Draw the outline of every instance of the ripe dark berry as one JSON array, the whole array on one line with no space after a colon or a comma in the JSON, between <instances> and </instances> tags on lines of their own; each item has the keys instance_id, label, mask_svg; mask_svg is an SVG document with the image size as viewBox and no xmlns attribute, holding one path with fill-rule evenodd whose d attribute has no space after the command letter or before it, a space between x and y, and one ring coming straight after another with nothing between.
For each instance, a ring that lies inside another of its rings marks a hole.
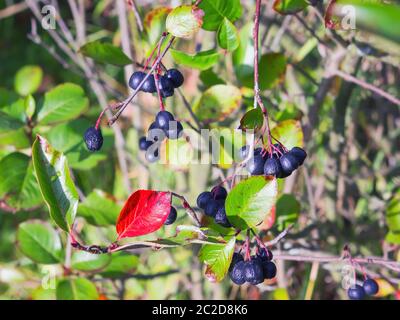
<instances>
[{"instance_id":1,"label":"ripe dark berry","mask_svg":"<svg viewBox=\"0 0 400 320\"><path fill-rule=\"evenodd\" d=\"M166 222L165 220L164 225L170 225L174 223L176 221L177 217L177 212L175 208L171 206L170 212L168 216Z\"/></svg>"},{"instance_id":2,"label":"ripe dark berry","mask_svg":"<svg viewBox=\"0 0 400 320\"><path fill-rule=\"evenodd\" d=\"M89 151L99 151L101 148L103 144L103 137L101 131L101 129L96 129L95 127L91 127L86 130L86 131L84 135L84 140Z\"/></svg>"},{"instance_id":3,"label":"ripe dark berry","mask_svg":"<svg viewBox=\"0 0 400 320\"><path fill-rule=\"evenodd\" d=\"M197 199L197 206L202 209L204 210L209 202L214 199L211 192L204 192L200 194Z\"/></svg>"},{"instance_id":4,"label":"ripe dark berry","mask_svg":"<svg viewBox=\"0 0 400 320\"><path fill-rule=\"evenodd\" d=\"M261 258L262 260L266 260L269 261L273 259L273 255L271 251L268 249L262 248L257 252L257 256Z\"/></svg>"},{"instance_id":5,"label":"ripe dark berry","mask_svg":"<svg viewBox=\"0 0 400 320\"><path fill-rule=\"evenodd\" d=\"M175 69L170 69L165 74L168 79L170 79L173 84L174 88L177 88L181 86L184 82L184 78L182 74L179 70Z\"/></svg>"},{"instance_id":6,"label":"ripe dark berry","mask_svg":"<svg viewBox=\"0 0 400 320\"><path fill-rule=\"evenodd\" d=\"M150 75L146 80L143 85L141 89L144 92L150 93L154 93L158 91L157 90L154 75Z\"/></svg>"},{"instance_id":7,"label":"ripe dark berry","mask_svg":"<svg viewBox=\"0 0 400 320\"><path fill-rule=\"evenodd\" d=\"M165 111L160 111L156 116L156 124L158 127L159 128L165 131L169 129L169 123L173 121L174 121L174 117L170 112L163 110Z\"/></svg>"},{"instance_id":8,"label":"ripe dark berry","mask_svg":"<svg viewBox=\"0 0 400 320\"><path fill-rule=\"evenodd\" d=\"M205 210L204 208L204 212L207 216L214 217L215 217L218 210L220 206L221 205L219 201L212 199L206 204Z\"/></svg>"},{"instance_id":9,"label":"ripe dark berry","mask_svg":"<svg viewBox=\"0 0 400 320\"><path fill-rule=\"evenodd\" d=\"M291 149L290 152L293 156L295 156L298 161L299 165L302 165L307 156L307 154L303 149L298 147L295 147Z\"/></svg>"},{"instance_id":10,"label":"ripe dark berry","mask_svg":"<svg viewBox=\"0 0 400 320\"><path fill-rule=\"evenodd\" d=\"M226 214L225 207L223 206L219 208L218 209L215 216L215 222L220 225L227 228L231 227L231 224L230 224Z\"/></svg>"},{"instance_id":11,"label":"ripe dark berry","mask_svg":"<svg viewBox=\"0 0 400 320\"><path fill-rule=\"evenodd\" d=\"M289 152L285 154L280 158L280 163L284 174L290 174L298 168L299 164L298 160L297 159L294 155Z\"/></svg>"},{"instance_id":12,"label":"ripe dark berry","mask_svg":"<svg viewBox=\"0 0 400 320\"><path fill-rule=\"evenodd\" d=\"M157 147L154 151L152 147L150 147L146 152L145 156L146 160L150 163L153 163L158 161L160 157L158 148Z\"/></svg>"},{"instance_id":13,"label":"ripe dark berry","mask_svg":"<svg viewBox=\"0 0 400 320\"><path fill-rule=\"evenodd\" d=\"M165 76L161 76L159 80L159 89L162 97L167 98L165 97L170 97L174 95L174 85L172 81Z\"/></svg>"},{"instance_id":14,"label":"ripe dark berry","mask_svg":"<svg viewBox=\"0 0 400 320\"><path fill-rule=\"evenodd\" d=\"M169 127L166 131L165 129L166 136L170 139L177 139L181 137L183 132L183 128L182 124L178 121L173 121L169 123Z\"/></svg>"},{"instance_id":15,"label":"ripe dark berry","mask_svg":"<svg viewBox=\"0 0 400 320\"><path fill-rule=\"evenodd\" d=\"M130 78L129 82L129 86L134 90L136 90L139 86L141 82L142 82L146 75L144 72L137 71L139 72L134 72Z\"/></svg>"},{"instance_id":16,"label":"ripe dark berry","mask_svg":"<svg viewBox=\"0 0 400 320\"><path fill-rule=\"evenodd\" d=\"M246 166L248 171L251 175L263 175L264 173L264 167L266 159L261 155L259 154L257 154L248 162Z\"/></svg>"},{"instance_id":17,"label":"ripe dark berry","mask_svg":"<svg viewBox=\"0 0 400 320\"><path fill-rule=\"evenodd\" d=\"M233 267L240 261L243 261L244 260L242 255L240 253L234 252L233 257L232 255L232 259L229 269L229 271L232 271Z\"/></svg>"},{"instance_id":18,"label":"ripe dark berry","mask_svg":"<svg viewBox=\"0 0 400 320\"><path fill-rule=\"evenodd\" d=\"M278 177L282 174L282 168L279 159L274 158L270 158L266 160L264 167L264 174L267 175Z\"/></svg>"},{"instance_id":19,"label":"ripe dark berry","mask_svg":"<svg viewBox=\"0 0 400 320\"><path fill-rule=\"evenodd\" d=\"M244 275L245 281L249 282L251 284L256 285L262 283L264 279L263 270L261 263L259 259L252 259L254 260L247 261L245 262L244 271Z\"/></svg>"},{"instance_id":20,"label":"ripe dark berry","mask_svg":"<svg viewBox=\"0 0 400 320\"><path fill-rule=\"evenodd\" d=\"M212 196L213 194L214 199L218 200L222 200L226 199L227 195L227 191L224 187L220 186L216 186L211 190Z\"/></svg>"},{"instance_id":21,"label":"ripe dark berry","mask_svg":"<svg viewBox=\"0 0 400 320\"><path fill-rule=\"evenodd\" d=\"M373 279L368 278L370 279L365 280L363 284L363 288L366 294L372 296L378 293L379 289L378 283Z\"/></svg>"},{"instance_id":22,"label":"ripe dark berry","mask_svg":"<svg viewBox=\"0 0 400 320\"><path fill-rule=\"evenodd\" d=\"M148 141L146 137L141 137L139 140L139 149L143 151L146 151L153 143L152 141Z\"/></svg>"},{"instance_id":23,"label":"ripe dark berry","mask_svg":"<svg viewBox=\"0 0 400 320\"><path fill-rule=\"evenodd\" d=\"M364 298L365 294L364 288L359 285L356 285L348 289L348 292L347 292L349 299L354 300L361 300Z\"/></svg>"},{"instance_id":24,"label":"ripe dark berry","mask_svg":"<svg viewBox=\"0 0 400 320\"><path fill-rule=\"evenodd\" d=\"M148 129L148 131L150 131L156 129L160 129L157 124L156 122L152 122Z\"/></svg>"},{"instance_id":25,"label":"ripe dark berry","mask_svg":"<svg viewBox=\"0 0 400 320\"><path fill-rule=\"evenodd\" d=\"M245 279L245 271L246 262L242 261L239 261L233 266L232 271L229 272L230 279L231 279L235 284L240 285L244 284L246 280Z\"/></svg>"},{"instance_id":26,"label":"ripe dark berry","mask_svg":"<svg viewBox=\"0 0 400 320\"><path fill-rule=\"evenodd\" d=\"M267 261L263 260L262 263L263 275L264 279L271 279L275 278L277 271L276 264L271 261Z\"/></svg>"}]
</instances>

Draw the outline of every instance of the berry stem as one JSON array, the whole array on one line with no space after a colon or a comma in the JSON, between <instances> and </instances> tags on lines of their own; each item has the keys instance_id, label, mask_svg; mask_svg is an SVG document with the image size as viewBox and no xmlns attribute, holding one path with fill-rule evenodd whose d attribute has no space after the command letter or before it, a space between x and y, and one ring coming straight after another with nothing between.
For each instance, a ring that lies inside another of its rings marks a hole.
<instances>
[{"instance_id":1,"label":"berry stem","mask_svg":"<svg viewBox=\"0 0 400 320\"><path fill-rule=\"evenodd\" d=\"M260 107L264 116L266 124L266 129L268 137L268 143L270 147L272 144L271 133L269 121L269 116L268 111L263 102L260 96L259 79L259 31L261 8L261 0L256 0L255 23L253 31L254 53L254 108Z\"/></svg>"},{"instance_id":2,"label":"berry stem","mask_svg":"<svg viewBox=\"0 0 400 320\"><path fill-rule=\"evenodd\" d=\"M186 210L186 211L190 218L191 217L196 224L196 226L201 227L201 222L197 216L196 212L194 210L187 201L184 196L175 193L171 193L172 195L173 196L181 200L183 206Z\"/></svg>"},{"instance_id":3,"label":"berry stem","mask_svg":"<svg viewBox=\"0 0 400 320\"><path fill-rule=\"evenodd\" d=\"M109 125L113 125L118 119L129 104L134 98L140 90L145 82L148 78L155 70L158 64L162 59L168 51L172 45L176 37L172 37L165 48L162 53L156 60L156 61L150 70L146 75L135 91L133 92L131 96L126 99L120 109L109 121Z\"/></svg>"}]
</instances>

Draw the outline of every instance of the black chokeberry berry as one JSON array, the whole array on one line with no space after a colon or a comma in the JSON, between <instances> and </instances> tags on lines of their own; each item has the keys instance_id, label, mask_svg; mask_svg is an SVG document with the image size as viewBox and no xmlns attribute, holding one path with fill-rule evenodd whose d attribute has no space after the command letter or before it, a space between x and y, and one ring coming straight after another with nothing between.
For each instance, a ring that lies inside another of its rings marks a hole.
<instances>
[{"instance_id":1,"label":"black chokeberry berry","mask_svg":"<svg viewBox=\"0 0 400 320\"><path fill-rule=\"evenodd\" d=\"M230 224L226 214L226 211L224 206L220 207L219 207L216 213L215 218L215 222L220 225L227 228L231 227L231 224Z\"/></svg>"},{"instance_id":2,"label":"black chokeberry berry","mask_svg":"<svg viewBox=\"0 0 400 320\"><path fill-rule=\"evenodd\" d=\"M298 161L299 165L302 165L307 156L307 154L302 148L298 147L295 147L291 149L290 152L293 156L295 156Z\"/></svg>"},{"instance_id":3,"label":"black chokeberry berry","mask_svg":"<svg viewBox=\"0 0 400 320\"><path fill-rule=\"evenodd\" d=\"M148 131L150 131L156 129L160 129L155 121L151 123L148 129Z\"/></svg>"},{"instance_id":4,"label":"black chokeberry berry","mask_svg":"<svg viewBox=\"0 0 400 320\"><path fill-rule=\"evenodd\" d=\"M213 194L214 199L218 200L222 200L226 199L227 195L228 194L226 189L222 186L216 186L211 190L212 196Z\"/></svg>"},{"instance_id":5,"label":"black chokeberry berry","mask_svg":"<svg viewBox=\"0 0 400 320\"><path fill-rule=\"evenodd\" d=\"M96 129L95 127L91 127L86 130L86 131L84 135L84 140L89 151L99 151L101 148L103 144L103 137L100 128Z\"/></svg>"},{"instance_id":6,"label":"black chokeberry berry","mask_svg":"<svg viewBox=\"0 0 400 320\"><path fill-rule=\"evenodd\" d=\"M141 89L144 92L150 93L154 93L158 91L157 90L154 75L150 75L146 80L143 85Z\"/></svg>"},{"instance_id":7,"label":"black chokeberry berry","mask_svg":"<svg viewBox=\"0 0 400 320\"><path fill-rule=\"evenodd\" d=\"M170 212L168 216L166 222L165 220L164 225L170 225L174 223L176 221L177 217L177 212L175 208L171 206Z\"/></svg>"},{"instance_id":8,"label":"black chokeberry berry","mask_svg":"<svg viewBox=\"0 0 400 320\"><path fill-rule=\"evenodd\" d=\"M172 81L168 78L166 76L162 76L159 80L159 89L162 97L165 98L170 97L174 95L174 85Z\"/></svg>"},{"instance_id":9,"label":"black chokeberry berry","mask_svg":"<svg viewBox=\"0 0 400 320\"><path fill-rule=\"evenodd\" d=\"M359 285L356 285L348 289L348 292L347 292L349 299L354 300L361 300L364 298L365 294L364 288Z\"/></svg>"},{"instance_id":10,"label":"black chokeberry berry","mask_svg":"<svg viewBox=\"0 0 400 320\"><path fill-rule=\"evenodd\" d=\"M277 271L276 265L272 261L268 261L264 260L262 262L263 275L264 279L271 279L275 278Z\"/></svg>"},{"instance_id":11,"label":"black chokeberry berry","mask_svg":"<svg viewBox=\"0 0 400 320\"><path fill-rule=\"evenodd\" d=\"M151 141L147 140L147 138L145 137L141 137L139 140L139 149L143 151L145 151L154 143Z\"/></svg>"},{"instance_id":12,"label":"black chokeberry berry","mask_svg":"<svg viewBox=\"0 0 400 320\"><path fill-rule=\"evenodd\" d=\"M245 272L246 262L242 261L237 262L229 273L230 278L235 284L240 285L244 284L246 282L245 277Z\"/></svg>"},{"instance_id":13,"label":"black chokeberry berry","mask_svg":"<svg viewBox=\"0 0 400 320\"><path fill-rule=\"evenodd\" d=\"M238 252L234 252L229 269L229 271L232 271L233 267L240 261L243 261L244 260L243 256L239 253Z\"/></svg>"},{"instance_id":14,"label":"black chokeberry berry","mask_svg":"<svg viewBox=\"0 0 400 320\"><path fill-rule=\"evenodd\" d=\"M207 216L214 217L215 217L218 210L221 205L219 201L212 199L206 204L204 211L204 212Z\"/></svg>"},{"instance_id":15,"label":"black chokeberry berry","mask_svg":"<svg viewBox=\"0 0 400 320\"><path fill-rule=\"evenodd\" d=\"M271 251L269 249L261 248L260 249L257 253L257 256L261 258L262 260L266 260L269 261L273 259L273 255Z\"/></svg>"},{"instance_id":16,"label":"black chokeberry berry","mask_svg":"<svg viewBox=\"0 0 400 320\"><path fill-rule=\"evenodd\" d=\"M204 210L209 202L212 200L214 200L211 192L204 192L200 194L197 199L197 205L199 208Z\"/></svg>"},{"instance_id":17,"label":"black chokeberry berry","mask_svg":"<svg viewBox=\"0 0 400 320\"><path fill-rule=\"evenodd\" d=\"M139 86L141 82L142 82L146 75L144 72L138 71L133 73L129 80L129 86L134 90L136 90Z\"/></svg>"},{"instance_id":18,"label":"black chokeberry berry","mask_svg":"<svg viewBox=\"0 0 400 320\"><path fill-rule=\"evenodd\" d=\"M278 177L282 174L282 168L279 159L277 159L273 157L266 160L264 167L264 174L267 175Z\"/></svg>"},{"instance_id":19,"label":"black chokeberry berry","mask_svg":"<svg viewBox=\"0 0 400 320\"><path fill-rule=\"evenodd\" d=\"M248 171L251 175L263 175L264 173L264 167L266 159L260 154L256 154L247 164L246 166Z\"/></svg>"},{"instance_id":20,"label":"black chokeberry berry","mask_svg":"<svg viewBox=\"0 0 400 320\"><path fill-rule=\"evenodd\" d=\"M165 130L166 135L168 138L173 140L181 137L183 132L183 128L182 124L178 121L173 121L169 123L169 126L167 130Z\"/></svg>"},{"instance_id":21,"label":"black chokeberry berry","mask_svg":"<svg viewBox=\"0 0 400 320\"><path fill-rule=\"evenodd\" d=\"M184 82L184 77L180 71L176 69L169 69L165 74L168 79L170 79L173 84L174 88L177 88L181 86Z\"/></svg>"},{"instance_id":22,"label":"black chokeberry berry","mask_svg":"<svg viewBox=\"0 0 400 320\"><path fill-rule=\"evenodd\" d=\"M263 269L261 263L259 259L253 259L245 262L244 271L244 275L245 281L249 282L251 284L256 285L262 283L264 280Z\"/></svg>"},{"instance_id":23,"label":"black chokeberry berry","mask_svg":"<svg viewBox=\"0 0 400 320\"><path fill-rule=\"evenodd\" d=\"M284 148L279 144L277 142L275 145L274 143L274 147L277 149L273 149L272 154L273 157L279 159L285 152Z\"/></svg>"},{"instance_id":24,"label":"black chokeberry berry","mask_svg":"<svg viewBox=\"0 0 400 320\"><path fill-rule=\"evenodd\" d=\"M372 296L378 293L379 289L379 286L377 282L373 279L369 278L370 279L366 279L363 284L363 288L366 294Z\"/></svg>"},{"instance_id":25,"label":"black chokeberry berry","mask_svg":"<svg viewBox=\"0 0 400 320\"><path fill-rule=\"evenodd\" d=\"M285 154L279 159L284 174L289 174L289 175L298 168L299 164L298 160L297 159L294 155L289 152Z\"/></svg>"},{"instance_id":26,"label":"black chokeberry berry","mask_svg":"<svg viewBox=\"0 0 400 320\"><path fill-rule=\"evenodd\" d=\"M157 127L165 131L166 131L170 128L169 127L170 122L174 121L174 117L170 112L163 110L165 111L160 111L156 116L155 122L156 122Z\"/></svg>"}]
</instances>

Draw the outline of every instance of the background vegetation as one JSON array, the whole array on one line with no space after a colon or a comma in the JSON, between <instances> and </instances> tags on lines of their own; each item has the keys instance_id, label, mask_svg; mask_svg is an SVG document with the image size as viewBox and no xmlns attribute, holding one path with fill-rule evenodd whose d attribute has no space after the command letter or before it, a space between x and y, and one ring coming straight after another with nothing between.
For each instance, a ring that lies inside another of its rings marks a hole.
<instances>
[{"instance_id":1,"label":"background vegetation","mask_svg":"<svg viewBox=\"0 0 400 320\"><path fill-rule=\"evenodd\" d=\"M399 288L400 232L400 100L400 29L400 9L394 0L382 5L375 1L353 2L357 10L356 30L326 29L324 16L329 5L328 1L288 1L288 6L278 1L263 1L260 31L260 81L262 99L268 108L276 135L287 139L286 143L300 142L308 152L308 159L302 168L279 184L279 195L275 210L276 220L271 230L264 226L262 233L264 241L273 239L292 222L296 224L273 249L278 269L277 278L258 286L233 286L229 279L211 284L204 275L204 266L198 258L199 244L156 250L146 247L105 255L94 255L72 249L66 234L51 221L37 183L31 159L33 143L37 134L45 137L54 148L65 154L80 199L75 227L76 232L86 244L107 245L116 240L115 221L123 204L132 192L139 189L169 190L182 195L194 206L197 195L230 176L238 165L188 165L148 164L138 149L138 139L148 128L158 110L157 97L140 94L113 126L108 127L106 118L102 123L105 145L99 153L87 152L82 137L86 129L94 124L102 109L128 96L127 79L143 63L165 29L165 19L170 9L188 1L127 1L120 0L22 1L0 0L0 298L8 299L345 299L347 294L342 287L343 267L350 264L340 259L346 244L353 257L376 257L394 262L354 264L361 280L363 272L380 280L380 298L395 299ZM254 22L255 1L205 1L199 6L206 12L203 27L192 40L178 40L162 62L169 67L176 66L184 73L186 80L180 94L167 101L167 106L187 128L237 128L243 115L253 107L253 53L252 30ZM117 53L108 58L89 59L80 48L95 41L119 48L136 63L128 63ZM174 236L176 224L191 224L180 203L176 202L179 217L177 223L139 239L146 240ZM43 30L40 9L46 2L56 6L58 15L55 30ZM184 155L187 145L182 141L169 147ZM225 9L212 19L214 4Z\"/></svg>"}]
</instances>

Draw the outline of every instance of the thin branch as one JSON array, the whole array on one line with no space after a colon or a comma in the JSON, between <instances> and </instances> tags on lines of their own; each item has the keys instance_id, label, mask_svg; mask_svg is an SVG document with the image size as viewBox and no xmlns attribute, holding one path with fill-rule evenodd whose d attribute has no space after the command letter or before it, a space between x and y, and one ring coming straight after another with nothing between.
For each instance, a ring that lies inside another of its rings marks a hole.
<instances>
[{"instance_id":1,"label":"thin branch","mask_svg":"<svg viewBox=\"0 0 400 320\"><path fill-rule=\"evenodd\" d=\"M172 37L168 43L166 47L162 53L157 59L154 63L150 70L146 75L142 81L134 91L130 97L126 99L124 103L118 112L109 120L109 124L110 126L114 124L118 119L125 109L131 102L138 93L145 82L158 66L158 65L168 51L172 44L175 38L176 37Z\"/></svg>"},{"instance_id":2,"label":"thin branch","mask_svg":"<svg viewBox=\"0 0 400 320\"><path fill-rule=\"evenodd\" d=\"M383 90L375 86L355 77L342 71L337 69L333 73L338 76L349 82L350 82L354 83L367 90L369 90L381 96L394 104L395 104L400 106L400 99L397 98Z\"/></svg>"}]
</instances>

